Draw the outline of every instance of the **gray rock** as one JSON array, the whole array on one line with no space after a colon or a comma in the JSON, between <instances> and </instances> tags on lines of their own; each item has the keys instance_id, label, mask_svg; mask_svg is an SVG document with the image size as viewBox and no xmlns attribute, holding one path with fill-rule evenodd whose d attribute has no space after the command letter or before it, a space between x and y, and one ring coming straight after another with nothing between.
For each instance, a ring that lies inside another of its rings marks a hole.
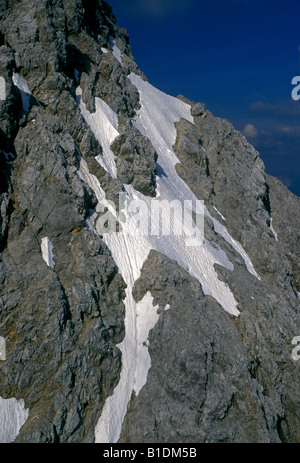
<instances>
[{"instance_id":1,"label":"gray rock","mask_svg":"<svg viewBox=\"0 0 300 463\"><path fill-rule=\"evenodd\" d=\"M300 198L296 196L292 193L277 179L268 175L267 180L269 191L271 215L273 220L272 224L278 239L283 248L290 263L296 288L300 293L300 236L299 232L300 228L300 220L299 216L300 206Z\"/></svg>"},{"instance_id":2,"label":"gray rock","mask_svg":"<svg viewBox=\"0 0 300 463\"><path fill-rule=\"evenodd\" d=\"M204 295L200 284L174 262L152 250L134 287L134 297L138 302L149 290L154 298L153 304L160 307L159 321L150 333L149 339L150 343L151 366L146 384L137 397L132 397L124 422L120 442L173 443L219 442L273 442L290 441L297 442L299 438L296 411L299 406L299 398L296 391L299 367L291 358L291 333L299 331L299 307L295 296L292 304L286 301L284 296L270 285L264 285L239 266L233 273L222 268L225 279L238 298L241 315L237 318L226 313L212 297ZM171 307L167 310L163 310L167 303Z\"/></svg>"},{"instance_id":3,"label":"gray rock","mask_svg":"<svg viewBox=\"0 0 300 463\"><path fill-rule=\"evenodd\" d=\"M141 134L137 129L132 126L127 126L125 132L120 134L114 141L111 146L112 151L117 157L116 164L118 171L118 177L121 182L125 184L132 184L135 189L148 196L155 196L155 179L157 154L149 139Z\"/></svg>"},{"instance_id":4,"label":"gray rock","mask_svg":"<svg viewBox=\"0 0 300 463\"><path fill-rule=\"evenodd\" d=\"M155 196L156 152L148 139L132 126L132 119L140 107L139 92L127 77L132 71L147 80L135 63L126 30L117 26L112 10L106 2L95 0L35 1L8 0L0 2L0 76L5 79L6 97L0 104L0 331L6 342L7 360L0 363L1 376L0 397L23 399L30 413L15 442L93 442L95 427L106 399L112 394L120 378L122 359L118 346L125 334L125 284L106 245L94 231L86 228L86 220L98 205L96 195L78 173L81 156L86 162L90 172L97 177L107 198L117 204L126 183L145 195ZM261 280L249 273L241 256L216 231L211 219L204 220L206 237L212 245L221 247L234 266L233 271L214 265L219 278L230 287L241 314L236 318L225 312L213 298L204 294L200 284L176 263L156 252L151 252L134 287L134 296L137 302L149 291L160 308L159 321L149 334L151 365L147 381L137 397L131 397L119 442L299 442L299 364L291 358L292 339L300 334L299 313L299 200L278 181L267 175L258 153L228 121L213 117L203 103L192 103L180 95L181 100L190 103L195 125L183 119L176 124L177 135L174 149L180 161L176 170L199 199L204 199L210 214L224 224L230 233L247 251ZM102 98L117 115L120 135L112 143L119 177L113 180L96 159L103 149L82 116L75 91L79 85L88 111L95 112L95 98ZM20 90L12 83L13 72L18 72L26 81L33 95L27 115L23 110ZM47 236L53 247L53 265L48 266L43 257L41 243ZM113 55L112 38L121 53L121 62Z\"/></svg>"},{"instance_id":5,"label":"gray rock","mask_svg":"<svg viewBox=\"0 0 300 463\"><path fill-rule=\"evenodd\" d=\"M174 148L177 156L181 162L181 164L177 164L176 169L177 173L190 185L193 185L193 190L197 197L207 201L214 193L212 182L210 178L209 162L202 144L201 139L194 125L184 119L179 122L174 124L177 130L177 136Z\"/></svg>"},{"instance_id":6,"label":"gray rock","mask_svg":"<svg viewBox=\"0 0 300 463\"><path fill-rule=\"evenodd\" d=\"M94 429L107 396L111 394L119 379L121 367L121 355L117 346L124 337L124 283L116 268L109 251L99 237L85 227L86 220L97 201L92 191L77 175L80 154L92 160L103 151L80 114L75 94L76 83L73 71L76 63L69 60L79 55L71 52L67 40L69 32L65 22L70 25L71 20L68 14L72 11L74 29L77 21L81 28L85 20L83 10L79 8L75 16L72 2L64 2L65 10L60 8L61 2L53 2L46 14L45 3L11 3L9 14L4 14L1 30L5 29L9 47L0 47L1 69L7 83L7 99L0 106L1 140L0 149L15 154L14 163L10 166L2 152L0 157L1 181L0 215L1 237L0 320L1 334L7 340L7 360L0 365L2 380L0 394L3 398L15 397L24 399L30 415L17 438L17 442L94 442ZM19 90L12 84L12 73L18 66L36 99L28 115L23 115ZM52 240L55 267L50 269L42 258L41 241L46 236ZM107 190L113 190L115 183L106 178ZM90 35L91 53L97 41ZM19 37L15 30L22 26L22 33ZM82 65L88 65L86 57ZM103 22L106 15L101 11Z\"/></svg>"},{"instance_id":7,"label":"gray rock","mask_svg":"<svg viewBox=\"0 0 300 463\"><path fill-rule=\"evenodd\" d=\"M266 178L264 165L257 151L248 143L243 135L239 132L226 120L214 117L202 104L192 105L192 113L199 114L199 106L204 112L199 116L194 115L195 125L183 120L176 124L177 132L177 137L174 149L182 164L176 166L177 172L186 182L199 199L203 199L211 214L218 220L222 220L215 208L226 218L226 226L231 235L242 244L257 271L262 274L262 278L271 282L275 279L278 286L289 289L293 283L290 278L290 265L284 250L276 240L270 228L270 207L269 188ZM257 246L258 241L261 245Z\"/></svg>"},{"instance_id":8,"label":"gray rock","mask_svg":"<svg viewBox=\"0 0 300 463\"><path fill-rule=\"evenodd\" d=\"M119 62L112 53L104 53L98 69L98 79L94 89L94 96L102 98L112 109L115 112L122 117L129 118L127 117L133 118L136 112L140 108L139 99L139 94L136 88L127 77L127 75ZM118 81L118 85L114 84Z\"/></svg>"}]
</instances>

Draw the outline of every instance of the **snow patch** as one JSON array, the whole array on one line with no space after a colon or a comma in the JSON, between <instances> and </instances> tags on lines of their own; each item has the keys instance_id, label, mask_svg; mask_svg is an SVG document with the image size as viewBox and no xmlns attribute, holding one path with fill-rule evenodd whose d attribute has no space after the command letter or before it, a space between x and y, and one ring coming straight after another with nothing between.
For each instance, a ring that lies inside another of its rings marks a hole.
<instances>
[{"instance_id":1,"label":"snow patch","mask_svg":"<svg viewBox=\"0 0 300 463\"><path fill-rule=\"evenodd\" d=\"M125 232L104 235L103 239L108 246L123 278L127 286L124 302L126 310L125 319L125 336L122 342L118 346L122 353L122 368L119 382L114 391L113 396L108 397L105 403L101 416L95 429L95 441L99 443L109 443L118 441L121 431L122 425L127 409L128 402L135 387L140 388L141 381L137 380L138 376L137 367L141 370L141 361L137 358L141 352L137 346L138 333L137 322L140 326L139 333L143 324L146 331L149 320L144 320L144 312L140 309L139 323L137 320L137 315L138 307L132 295L133 285L140 275L140 270L151 248L145 236L135 236L126 229L126 222L124 223ZM113 214L114 212L107 200L98 180L94 175L90 173L87 164L82 158L80 164L80 169L87 182L94 191L99 202L110 209ZM135 194L131 189L131 195Z\"/></svg>"},{"instance_id":2,"label":"snow patch","mask_svg":"<svg viewBox=\"0 0 300 463\"><path fill-rule=\"evenodd\" d=\"M0 101L2 101L6 100L6 82L4 77L0 76Z\"/></svg>"},{"instance_id":3,"label":"snow patch","mask_svg":"<svg viewBox=\"0 0 300 463\"><path fill-rule=\"evenodd\" d=\"M136 375L134 389L137 397L144 384L146 384L148 372L151 366L151 358L148 349L149 342L148 338L150 330L154 328L159 318L159 314L157 313L158 305L154 307L153 304L153 298L150 292L147 292L142 300L137 304L136 311L137 323L136 321L137 333L137 358L138 362L136 368Z\"/></svg>"},{"instance_id":4,"label":"snow patch","mask_svg":"<svg viewBox=\"0 0 300 463\"><path fill-rule=\"evenodd\" d=\"M278 242L278 236L274 229L273 224L272 225L273 220L274 219L270 218L270 229L274 236L276 241Z\"/></svg>"},{"instance_id":5,"label":"snow patch","mask_svg":"<svg viewBox=\"0 0 300 463\"><path fill-rule=\"evenodd\" d=\"M221 218L225 221L226 221L226 219L219 211L215 206L213 206L214 210L218 213L218 216L219 214Z\"/></svg>"},{"instance_id":6,"label":"snow patch","mask_svg":"<svg viewBox=\"0 0 300 463\"><path fill-rule=\"evenodd\" d=\"M21 428L27 420L29 415L29 409L25 409L25 404L24 400L18 400L14 398L4 399L0 397L0 443L11 443L15 440L19 433Z\"/></svg>"},{"instance_id":7,"label":"snow patch","mask_svg":"<svg viewBox=\"0 0 300 463\"><path fill-rule=\"evenodd\" d=\"M210 217L214 224L214 228L216 232L222 236L228 243L232 245L235 250L240 254L244 261L248 271L252 274L259 280L261 280L261 278L257 273L255 270L250 258L246 252L243 248L241 244L232 237L231 236L226 228L226 227L219 223L216 219L211 216L207 210L206 211L207 215Z\"/></svg>"},{"instance_id":8,"label":"snow patch","mask_svg":"<svg viewBox=\"0 0 300 463\"><path fill-rule=\"evenodd\" d=\"M185 269L202 284L204 293L213 296L228 313L238 316L237 304L229 287L219 279L213 267L216 263L232 271L234 267L220 247L211 245L207 239L199 240L197 248L187 246L185 237L172 234L159 236L148 234L134 233L134 222L126 220L122 222L122 233L103 234L103 239L110 250L113 258L127 286L124 302L126 310L125 321L125 336L119 347L122 353L122 368L119 382L114 391L113 395L107 398L102 413L95 430L95 442L108 443L117 442L120 436L123 421L127 411L127 406L133 390L138 393L145 383L150 365L150 358L146 348L149 330L154 327L158 318L156 311L157 307L153 307L153 300L148 293L138 305L134 300L132 293L135 281L139 278L142 267L152 249L162 253ZM193 123L189 105L176 98L171 97L158 90L134 74L128 77L139 90L141 107L133 123L142 133L150 139L158 154L158 173L156 179L160 200L171 202L177 199L181 204L190 199L194 205L199 200L177 174L175 167L179 161L173 150L176 137L175 122L183 118ZM103 155L96 158L114 179L117 174L114 155L109 147L118 134L118 116L99 98L95 98L96 110L94 114L89 114L81 97L81 89L77 88L77 93L79 106L84 117L103 148ZM91 174L85 161L81 159L80 170L89 185L94 191L99 203L108 208L111 213L116 216L116 212L108 202L97 178ZM239 243L234 240L223 225L211 217L215 225L215 229L242 254L249 271L255 272L249 258ZM138 192L130 185L123 185L127 196L127 201L141 200L145 206L142 215L149 217L152 199ZM128 211L125 209L125 218L129 220ZM205 214L209 214L205 207Z\"/></svg>"},{"instance_id":9,"label":"snow patch","mask_svg":"<svg viewBox=\"0 0 300 463\"><path fill-rule=\"evenodd\" d=\"M6 342L5 337L4 339L1 335L0 337L0 361L5 361L6 359Z\"/></svg>"},{"instance_id":10,"label":"snow patch","mask_svg":"<svg viewBox=\"0 0 300 463\"><path fill-rule=\"evenodd\" d=\"M146 136L150 139L158 154L158 163L164 175L157 178L157 183L161 191L165 190L169 200L176 199L183 201L187 198L197 202L197 199L188 186L177 174L175 166L179 161L173 149L176 138L176 129L174 123L183 118L193 123L189 105L176 98L167 95L146 82L138 76L133 73L129 75L130 82L139 89L141 107L134 121L134 125ZM231 237L226 228L210 215L205 206L205 213L210 217L214 224L215 231L221 235L243 258L248 271L260 279L254 268L248 255L239 243ZM222 292L219 284L215 287L216 279L211 280L212 283L209 288L198 273L194 271L192 275L199 279L203 285L204 292L211 295L217 299L225 310L236 314L236 309L231 309L223 304L219 297ZM209 260L211 265L213 265L212 259L209 258L209 252L217 258L215 249L206 242L208 250L205 256ZM228 259L224 266L232 270L232 264L228 266ZM221 259L224 263L224 257L222 250L217 254L222 255ZM199 256L202 250L199 248ZM193 256L190 257L194 260Z\"/></svg>"},{"instance_id":11,"label":"snow patch","mask_svg":"<svg viewBox=\"0 0 300 463\"><path fill-rule=\"evenodd\" d=\"M139 91L141 108L138 112L133 124L148 138L149 138L156 150L159 156L158 162L165 171L169 171L176 177L178 177L177 173L174 174L174 168L171 172L171 167L176 165L179 161L173 149L176 138L176 129L174 123L179 121L182 117L192 123L195 122L190 111L190 105L178 99L168 95L153 87L150 83L146 82L140 77L132 72L128 77L133 85L135 85Z\"/></svg>"},{"instance_id":12,"label":"snow patch","mask_svg":"<svg viewBox=\"0 0 300 463\"><path fill-rule=\"evenodd\" d=\"M22 104L24 112L27 113L29 112L32 95L26 81L21 75L17 73L13 73L13 75L12 79L14 84L20 91L22 100Z\"/></svg>"},{"instance_id":13,"label":"snow patch","mask_svg":"<svg viewBox=\"0 0 300 463\"><path fill-rule=\"evenodd\" d=\"M123 233L104 234L103 239L107 245L126 284L126 297L124 301L126 310L125 323L125 338L119 346L122 353L122 368L119 382L114 391L113 395L106 400L102 413L95 430L95 436L96 442L108 443L118 441L129 401L133 390L139 391L145 380L145 369L142 377L139 372L146 352L138 348L138 332L149 332L154 322L154 317L150 320L145 317L145 313L141 310L137 321L137 315L138 307L132 296L132 292L135 281L139 278L141 269L151 249L155 249L173 259L202 282L206 293L212 293L223 304L224 308L235 315L240 313L235 309L236 302L228 286L219 280L212 266L216 262L232 270L233 266L229 261L224 251L214 248L206 241L204 245L197 247L197 253L191 248L187 247L183 237L170 235L162 236L135 235L132 229L133 222L127 220L122 224ZM98 111L98 118L92 119L82 104L81 109L87 121L91 121L91 128L103 147L103 156L109 167L114 160L110 147L114 127L116 137L118 133L115 125L117 121L109 110L109 118L102 111ZM176 179L177 175L167 167L170 161L173 168L177 159L168 146L168 161L162 166L167 174L157 178L159 190L163 199L172 200L177 198L178 186L171 175ZM81 158L80 169L87 182L94 191L99 202L108 208L113 213L115 212L105 198L105 194L97 178L89 172L86 162ZM129 202L138 199L144 201L146 206L145 214L149 214L152 199L143 195L135 190L131 185L124 185ZM175 119L179 120L182 115L188 116L189 107L180 101L173 98ZM166 135L171 146L175 142L176 132L174 128L174 123L169 123L169 128L172 132L172 136ZM203 273L208 276L205 281L200 277ZM149 367L149 356L146 364L147 372ZM165 145L161 139L162 149L166 149Z\"/></svg>"},{"instance_id":14,"label":"snow patch","mask_svg":"<svg viewBox=\"0 0 300 463\"><path fill-rule=\"evenodd\" d=\"M85 177L84 176L80 170L77 170L76 173L79 179L83 181L83 182L85 181Z\"/></svg>"},{"instance_id":15,"label":"snow patch","mask_svg":"<svg viewBox=\"0 0 300 463\"><path fill-rule=\"evenodd\" d=\"M90 229L94 232L96 233L95 226L95 222L98 216L98 215L95 210L91 210L90 208L89 213L89 215L87 219L85 224L86 228Z\"/></svg>"},{"instance_id":16,"label":"snow patch","mask_svg":"<svg viewBox=\"0 0 300 463\"><path fill-rule=\"evenodd\" d=\"M122 368L120 380L114 391L113 395L106 400L102 413L95 430L95 443L110 443L117 442L120 436L123 422L127 411L127 407L133 390L138 395L143 386L146 384L148 372L151 366L151 359L148 350L148 336L149 332L155 325L159 316L157 313L158 306L153 307L153 298L149 292L144 297L140 302L136 304L132 296L132 291L126 288L126 310L125 329L126 335L122 343L118 346L122 352ZM128 305L136 307L136 311L128 311Z\"/></svg>"},{"instance_id":17,"label":"snow patch","mask_svg":"<svg viewBox=\"0 0 300 463\"><path fill-rule=\"evenodd\" d=\"M85 104L82 99L82 91L79 86L76 91L77 99L81 112L85 120L90 127L103 149L103 154L96 157L97 160L104 169L110 174L112 178L117 178L117 170L115 162L115 157L110 148L110 146L114 139L119 135L118 128L118 118L115 112L101 99L97 97L95 99L95 104L96 110L94 113L90 113L87 109Z\"/></svg>"},{"instance_id":18,"label":"snow patch","mask_svg":"<svg viewBox=\"0 0 300 463\"><path fill-rule=\"evenodd\" d=\"M109 39L110 46L112 47L112 51L113 55L120 63L122 66L122 53L118 47L117 48L116 42L114 38L110 36Z\"/></svg>"},{"instance_id":19,"label":"snow patch","mask_svg":"<svg viewBox=\"0 0 300 463\"><path fill-rule=\"evenodd\" d=\"M42 256L47 265L51 268L54 269L55 265L53 258L53 246L51 241L48 237L44 237L41 241L41 246Z\"/></svg>"}]
</instances>

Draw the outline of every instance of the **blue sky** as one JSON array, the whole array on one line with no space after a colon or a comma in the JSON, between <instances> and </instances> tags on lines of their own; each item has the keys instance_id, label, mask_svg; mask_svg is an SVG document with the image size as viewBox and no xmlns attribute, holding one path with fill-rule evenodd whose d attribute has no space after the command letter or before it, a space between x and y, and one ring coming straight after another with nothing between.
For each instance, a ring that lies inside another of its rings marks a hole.
<instances>
[{"instance_id":1,"label":"blue sky","mask_svg":"<svg viewBox=\"0 0 300 463\"><path fill-rule=\"evenodd\" d=\"M294 101L291 96L293 76L300 76L300 0L194 0L107 0L113 9L118 25L126 28L129 33L131 46L140 69L146 74L150 82L161 90L174 96L181 94L195 102L202 101L213 114L229 120L235 128L243 132L260 153L268 173L279 178L296 194L300 196L300 101Z\"/></svg>"}]
</instances>

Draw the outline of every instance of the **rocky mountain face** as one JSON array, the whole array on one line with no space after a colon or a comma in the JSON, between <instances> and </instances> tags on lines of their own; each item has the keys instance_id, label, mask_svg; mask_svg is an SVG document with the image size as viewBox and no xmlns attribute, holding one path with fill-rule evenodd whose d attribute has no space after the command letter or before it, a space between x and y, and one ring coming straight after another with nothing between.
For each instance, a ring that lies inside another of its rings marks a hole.
<instances>
[{"instance_id":1,"label":"rocky mountain face","mask_svg":"<svg viewBox=\"0 0 300 463\"><path fill-rule=\"evenodd\" d=\"M126 29L118 27L110 6L102 0L0 0L0 335L6 342L6 359L0 362L0 442L194 442L300 442L299 362L292 357L293 339L300 335L300 200L278 181L266 174L260 155L228 121L214 117L203 103L194 103L181 96L176 99L156 92L136 65ZM174 196L178 191L204 201L204 242L186 251L179 236L164 239L121 235L128 219L119 202L120 192L148 204ZM107 224L113 215L119 219L113 235L106 234L100 223ZM112 202L119 206L113 211Z\"/></svg>"}]
</instances>

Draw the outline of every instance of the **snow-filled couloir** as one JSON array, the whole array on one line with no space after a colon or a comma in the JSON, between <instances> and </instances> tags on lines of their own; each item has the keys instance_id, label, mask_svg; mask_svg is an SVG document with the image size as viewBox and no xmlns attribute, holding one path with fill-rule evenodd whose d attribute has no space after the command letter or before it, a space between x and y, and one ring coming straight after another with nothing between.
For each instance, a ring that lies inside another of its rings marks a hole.
<instances>
[{"instance_id":1,"label":"snow-filled couloir","mask_svg":"<svg viewBox=\"0 0 300 463\"><path fill-rule=\"evenodd\" d=\"M188 104L176 98L166 95L134 74L130 74L129 79L139 90L141 107L132 123L144 135L148 137L158 154L156 184L157 195L155 199L148 197L137 191L130 185L124 185L128 207L123 212L122 233L115 232L103 234L103 239L107 245L127 286L125 304L126 309L125 328L125 338L119 346L122 353L122 368L120 380L112 396L108 397L95 431L96 442L118 442L128 403L133 390L137 395L146 380L151 362L146 360L144 349L149 331L156 323L157 315L150 292L141 302L136 303L132 294L133 286L140 275L141 269L151 249L164 254L169 258L174 260L200 282L205 294L213 296L225 310L234 316L238 316L237 303L229 287L219 279L213 267L216 263L230 270L235 269L226 254L220 247L213 245L202 235L196 233L190 246L186 234L174 234L175 220L171 228L172 233L163 235L147 233L141 233L141 228L135 225L132 215L134 208L132 204L142 203L144 207L138 219L151 217L151 209L154 201L169 204L176 200L182 204L186 201L190 202L190 212L199 212L195 207L198 200L187 185L177 174L175 166L179 161L173 149L176 137L176 131L174 123L183 118L193 123L193 118ZM110 146L114 139L119 134L117 116L105 102L96 97L96 110L94 114L89 113L81 97L81 89L77 88L78 101L82 114L103 148L103 156L98 156L97 160L109 173L112 177L116 177L117 173L114 156ZM210 215L204 205L199 214L207 214L213 221L215 229L242 257L249 272L259 278L248 256L240 244L230 236L225 226ZM81 173L95 193L99 202L118 215L111 207L97 178L89 172L87 165L82 158L81 163ZM142 310L146 303L148 310ZM141 349L141 338L144 347Z\"/></svg>"}]
</instances>

